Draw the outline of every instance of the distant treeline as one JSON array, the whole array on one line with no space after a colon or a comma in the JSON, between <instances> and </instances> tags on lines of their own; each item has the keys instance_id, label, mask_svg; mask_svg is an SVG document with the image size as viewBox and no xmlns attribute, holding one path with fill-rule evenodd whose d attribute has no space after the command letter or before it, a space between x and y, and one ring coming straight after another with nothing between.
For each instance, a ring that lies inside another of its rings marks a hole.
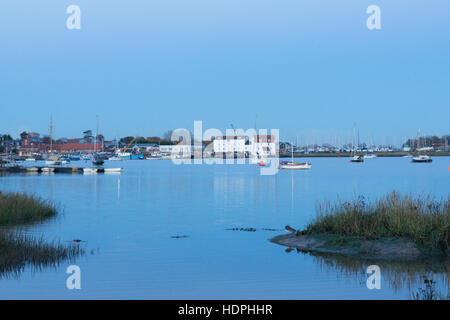
<instances>
[{"instance_id":1,"label":"distant treeline","mask_svg":"<svg viewBox=\"0 0 450 320\"><path fill-rule=\"evenodd\" d=\"M420 148L427 147L442 146L446 146L450 145L450 135L445 135L441 137L435 136L431 136L421 137L418 139L409 139L403 144L403 148L404 147L418 148L420 145Z\"/></svg>"}]
</instances>

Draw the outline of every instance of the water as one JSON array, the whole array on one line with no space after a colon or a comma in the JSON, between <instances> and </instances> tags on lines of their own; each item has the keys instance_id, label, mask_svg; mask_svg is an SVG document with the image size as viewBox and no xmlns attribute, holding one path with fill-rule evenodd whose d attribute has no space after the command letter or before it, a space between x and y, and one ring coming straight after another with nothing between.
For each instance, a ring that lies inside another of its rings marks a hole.
<instances>
[{"instance_id":1,"label":"water","mask_svg":"<svg viewBox=\"0 0 450 320\"><path fill-rule=\"evenodd\" d=\"M170 161L161 160L110 162L106 166L125 167L122 174L75 175L67 174L41 175L11 175L0 177L0 190L30 192L55 201L63 207L63 213L59 218L31 228L27 231L50 240L69 241L75 239L85 240L86 253L75 261L82 271L82 290L67 290L65 269L72 263L67 261L58 266L38 271L28 267L17 277L3 277L0 281L0 299L96 299L100 298L109 299L409 299L411 290L421 286L420 276L430 271L431 267L425 264L382 265L382 290L368 290L365 283L368 276L364 272L369 262L316 256L294 252L286 253L284 248L266 240L285 231L267 231L262 228L283 229L286 224L302 228L314 215L316 202L327 199L351 199L360 194L373 199L394 189L405 192L446 196L450 190L449 157L435 157L431 164L414 164L404 158L387 158L369 159L362 163L351 163L345 158L321 158L307 159L313 165L310 171L281 171L275 176L261 176L257 165L175 165ZM432 274L440 288L446 289L448 278L440 263ZM228 231L234 227L254 227L256 232ZM187 238L171 238L178 235L187 235Z\"/></svg>"}]
</instances>

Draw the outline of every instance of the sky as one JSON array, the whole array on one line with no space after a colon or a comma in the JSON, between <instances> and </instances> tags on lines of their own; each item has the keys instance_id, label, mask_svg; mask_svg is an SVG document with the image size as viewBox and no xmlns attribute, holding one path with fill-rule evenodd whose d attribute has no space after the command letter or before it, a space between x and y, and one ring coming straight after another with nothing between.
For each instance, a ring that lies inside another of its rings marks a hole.
<instances>
[{"instance_id":1,"label":"sky","mask_svg":"<svg viewBox=\"0 0 450 320\"><path fill-rule=\"evenodd\" d=\"M136 135L145 136L163 135L167 130L179 128L192 129L194 120L202 120L204 128L253 128L278 129L283 139L297 139L300 143L351 142L353 126L359 130L360 139L368 142L397 144L417 135L418 128L424 136L450 134L450 2L446 0L345 0L244 0L94 0L6 0L0 2L0 132L18 136L21 131L33 131L48 135L50 116L53 117L55 137L80 137L83 131L96 128L96 114L99 118L99 131L108 138ZM381 30L370 30L366 27L367 7L374 4L381 8ZM66 26L68 5L78 5L81 10L81 30L69 30Z\"/></svg>"}]
</instances>

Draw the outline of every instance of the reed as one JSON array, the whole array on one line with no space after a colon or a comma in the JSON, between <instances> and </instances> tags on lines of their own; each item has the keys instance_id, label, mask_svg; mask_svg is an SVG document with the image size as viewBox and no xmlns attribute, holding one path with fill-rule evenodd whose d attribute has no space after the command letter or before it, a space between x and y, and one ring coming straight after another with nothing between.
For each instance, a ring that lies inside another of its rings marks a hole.
<instances>
[{"instance_id":1,"label":"reed","mask_svg":"<svg viewBox=\"0 0 450 320\"><path fill-rule=\"evenodd\" d=\"M22 193L4 193L0 191L0 226L13 226L37 223L55 216L58 211L56 205L49 201L35 196Z\"/></svg>"},{"instance_id":2,"label":"reed","mask_svg":"<svg viewBox=\"0 0 450 320\"><path fill-rule=\"evenodd\" d=\"M17 276L23 271L26 266L31 266L33 270L40 270L45 267L56 266L66 260L72 261L78 256L85 252L78 244L72 243L65 245L58 242L46 242L43 237L35 237L19 232L2 230L0 233L0 278L13 274Z\"/></svg>"},{"instance_id":3,"label":"reed","mask_svg":"<svg viewBox=\"0 0 450 320\"><path fill-rule=\"evenodd\" d=\"M370 203L362 195L351 201L337 201L333 203L326 201L317 205L316 210L316 216L307 226L302 234L333 234L345 236L357 236L369 239L376 239L382 237L402 237L410 239L420 246L427 248L443 250L447 252L450 248L449 230L450 226L450 194L445 198L437 200L431 196L414 196L394 191Z\"/></svg>"},{"instance_id":4,"label":"reed","mask_svg":"<svg viewBox=\"0 0 450 320\"><path fill-rule=\"evenodd\" d=\"M42 236L38 237L30 235L23 231L17 231L17 226L34 224L42 222L47 219L55 217L58 213L57 206L50 201L35 196L19 193L4 193L0 191L0 278L8 276L11 274L17 276L28 266L38 270L50 266L56 266L63 261L68 260L72 260L85 252L77 243L62 244L59 242L46 242Z\"/></svg>"}]
</instances>

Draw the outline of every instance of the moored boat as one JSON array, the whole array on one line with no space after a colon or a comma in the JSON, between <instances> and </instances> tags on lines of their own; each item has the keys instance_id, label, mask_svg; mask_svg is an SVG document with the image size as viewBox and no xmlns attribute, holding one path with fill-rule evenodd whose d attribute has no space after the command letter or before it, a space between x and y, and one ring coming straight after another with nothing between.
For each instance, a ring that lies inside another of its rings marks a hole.
<instances>
[{"instance_id":1,"label":"moored boat","mask_svg":"<svg viewBox=\"0 0 450 320\"><path fill-rule=\"evenodd\" d=\"M97 173L98 169L99 168L83 168L83 173L86 174L90 174Z\"/></svg>"},{"instance_id":2,"label":"moored boat","mask_svg":"<svg viewBox=\"0 0 450 320\"><path fill-rule=\"evenodd\" d=\"M57 160L46 160L45 163L47 165L61 165L62 163L61 161Z\"/></svg>"},{"instance_id":3,"label":"moored boat","mask_svg":"<svg viewBox=\"0 0 450 320\"><path fill-rule=\"evenodd\" d=\"M310 163L302 162L304 163L294 162L293 153L293 144L291 144L291 161L281 161L280 163L280 167L281 169L296 170L307 170L311 168L311 164Z\"/></svg>"},{"instance_id":4,"label":"moored boat","mask_svg":"<svg viewBox=\"0 0 450 320\"><path fill-rule=\"evenodd\" d=\"M311 168L311 164L306 162L302 163L290 161L283 161L281 162L280 163L280 168L282 169L301 170L307 170Z\"/></svg>"},{"instance_id":5,"label":"moored boat","mask_svg":"<svg viewBox=\"0 0 450 320\"><path fill-rule=\"evenodd\" d=\"M374 154L372 153L371 153L366 153L368 154L364 155L364 159L373 159L378 157Z\"/></svg>"},{"instance_id":6,"label":"moored boat","mask_svg":"<svg viewBox=\"0 0 450 320\"><path fill-rule=\"evenodd\" d=\"M415 157L413 157L411 161L417 163L427 163L432 162L432 158L430 156L426 155L419 155Z\"/></svg>"},{"instance_id":7,"label":"moored boat","mask_svg":"<svg viewBox=\"0 0 450 320\"><path fill-rule=\"evenodd\" d=\"M123 171L123 168L105 168L104 171L106 173L119 173Z\"/></svg>"},{"instance_id":8,"label":"moored boat","mask_svg":"<svg viewBox=\"0 0 450 320\"><path fill-rule=\"evenodd\" d=\"M412 158L411 162L416 163L428 163L432 162L432 158L430 156L426 155L421 155L420 153L421 149L420 146L420 129L418 130L417 141L417 147L418 155Z\"/></svg>"},{"instance_id":9,"label":"moored boat","mask_svg":"<svg viewBox=\"0 0 450 320\"><path fill-rule=\"evenodd\" d=\"M364 158L363 157L358 155L355 155L350 158L350 162L364 162Z\"/></svg>"}]
</instances>

